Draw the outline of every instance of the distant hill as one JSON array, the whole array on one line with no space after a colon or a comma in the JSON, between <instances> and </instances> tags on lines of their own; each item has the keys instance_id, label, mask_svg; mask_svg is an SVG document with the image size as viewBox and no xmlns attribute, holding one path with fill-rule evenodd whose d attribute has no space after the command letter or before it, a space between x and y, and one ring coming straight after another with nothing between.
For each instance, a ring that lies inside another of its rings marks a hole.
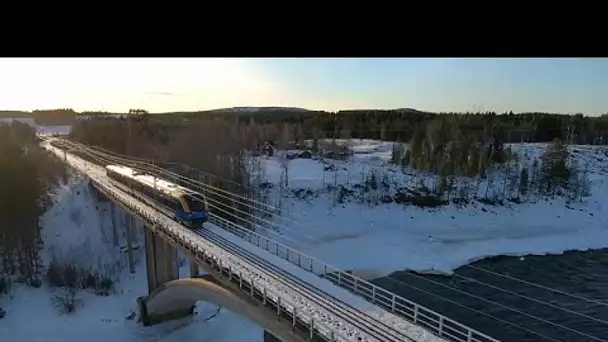
<instances>
[{"instance_id":1,"label":"distant hill","mask_svg":"<svg viewBox=\"0 0 608 342\"><path fill-rule=\"evenodd\" d=\"M175 114L191 116L201 114L252 114L257 113L270 114L274 113L295 114L318 113L328 111L305 109L307 108L293 107L269 106L254 107L256 106L240 106L236 107L222 108L208 110L196 111L170 112L152 113L150 114L166 116ZM61 111L63 110L37 110L33 112L23 111L0 110L0 117L29 117L36 116L35 113L46 112L44 113ZM396 109L343 109L337 112L399 112L422 113L422 111L410 108L400 108ZM79 113L72 110L66 110L73 115L82 116L107 116L124 115L128 113L115 113L96 111L84 111Z\"/></svg>"},{"instance_id":2,"label":"distant hill","mask_svg":"<svg viewBox=\"0 0 608 342\"><path fill-rule=\"evenodd\" d=\"M394 109L394 111L403 112L411 112L420 113L424 113L424 111L422 111L412 108L397 108L399 109Z\"/></svg>"},{"instance_id":3,"label":"distant hill","mask_svg":"<svg viewBox=\"0 0 608 342\"><path fill-rule=\"evenodd\" d=\"M243 113L264 112L279 111L286 112L284 111L303 112L311 112L312 110L296 107L255 107L246 106L242 107L223 108L206 111L207 112L222 112Z\"/></svg>"},{"instance_id":4,"label":"distant hill","mask_svg":"<svg viewBox=\"0 0 608 342\"><path fill-rule=\"evenodd\" d=\"M297 107L286 107L274 106L262 107L245 106L241 107L222 108L204 111L194 112L190 112L186 114L230 114L237 115L241 114L245 115L257 113L270 114L276 113L279 114L290 114L325 113L329 113L328 111L314 110ZM352 109L340 110L336 113L373 112L390 112L413 113L424 113L426 112L411 108L400 108L396 109Z\"/></svg>"}]
</instances>

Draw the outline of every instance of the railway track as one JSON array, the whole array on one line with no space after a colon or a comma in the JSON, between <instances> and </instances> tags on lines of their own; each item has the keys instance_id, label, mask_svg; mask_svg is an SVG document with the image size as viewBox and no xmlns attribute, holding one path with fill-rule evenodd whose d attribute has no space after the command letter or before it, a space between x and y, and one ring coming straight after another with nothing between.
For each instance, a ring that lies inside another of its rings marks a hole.
<instances>
[{"instance_id":1,"label":"railway track","mask_svg":"<svg viewBox=\"0 0 608 342\"><path fill-rule=\"evenodd\" d=\"M198 235L217 245L221 248L264 270L264 276L281 285L291 289L303 297L307 301L339 318L359 331L351 336L353 341L370 342L378 341L395 342L417 342L399 331L381 322L370 317L364 312L359 310L322 290L315 287L303 281L294 275L216 233L204 227L193 231ZM143 202L155 208L169 219L174 220L172 212L163 205L136 191L131 190L133 195ZM190 229L180 223L186 229ZM112 180L111 183L118 183Z\"/></svg>"},{"instance_id":2,"label":"railway track","mask_svg":"<svg viewBox=\"0 0 608 342\"><path fill-rule=\"evenodd\" d=\"M305 303L320 309L317 313L308 313L309 317L314 317L316 324L325 325L325 336L318 335L328 341L327 330L336 331L335 341L366 341L373 342L378 341L397 342L446 341L418 325L407 326L398 326L384 319L379 319L360 309L303 280L251 251L230 240L208 229L204 228L193 230L184 228L201 237L225 251L245 261L241 266L248 270L253 265L256 276L272 284L277 284L297 295L292 297L301 304ZM117 157L94 150L87 146L65 140L52 139L54 146L62 150L70 150L81 159L91 162L101 168L107 164L122 164L116 161ZM173 215L156 202L149 199L143 201L143 195L139 194L138 200L159 211L163 215L175 223ZM466 341L482 341L470 333ZM127 161L123 163L138 165L143 161ZM256 291L262 296L258 289L251 289L251 295ZM306 322L302 320L303 327L306 328ZM297 324L294 318L294 326Z\"/></svg>"}]
</instances>

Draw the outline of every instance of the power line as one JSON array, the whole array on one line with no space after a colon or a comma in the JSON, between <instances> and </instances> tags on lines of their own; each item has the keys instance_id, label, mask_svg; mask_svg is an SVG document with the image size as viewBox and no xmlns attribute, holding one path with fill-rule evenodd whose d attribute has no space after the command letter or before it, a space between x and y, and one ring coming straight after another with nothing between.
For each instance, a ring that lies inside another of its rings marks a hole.
<instances>
[{"instance_id":1,"label":"power line","mask_svg":"<svg viewBox=\"0 0 608 342\"><path fill-rule=\"evenodd\" d=\"M602 306L608 307L608 304L603 302L587 298L573 294L549 287L535 283L518 278L504 274L501 274L487 269L474 266L470 265L465 265L465 267L487 273L529 285L552 292L567 296L573 298L595 304Z\"/></svg>"},{"instance_id":2,"label":"power line","mask_svg":"<svg viewBox=\"0 0 608 342\"><path fill-rule=\"evenodd\" d=\"M474 298L502 307L519 314L527 316L569 331L601 341L603 340L579 331L544 319L501 304L482 297L476 296L464 291L421 277L417 276L421 279L437 284L473 297ZM536 302L583 317L601 323L608 324L608 322L597 318L593 317L571 310L543 301L532 298L531 297L519 294L470 278L455 274L455 276L461 277L461 278L476 282L489 287ZM255 224L252 222L241 218L233 214L220 209L221 211L233 216L246 222L251 223L262 228L268 229L268 228ZM401 284L409 285L390 276L388 278ZM288 240L292 240L301 245L305 246L307 245L298 241L288 238ZM315 238L308 237L312 240ZM307 237L305 234L301 236Z\"/></svg>"},{"instance_id":3,"label":"power line","mask_svg":"<svg viewBox=\"0 0 608 342\"><path fill-rule=\"evenodd\" d=\"M203 186L205 191L218 195L220 197L234 201L234 199L224 195L219 194L216 192L208 190L211 189L209 188L223 192L235 197L240 198L244 200L263 205L274 209L278 211L279 209L270 205L260 202L229 192L225 190L208 185L201 182L192 180L184 176L167 171L190 184ZM566 295L571 296L575 298L587 301L601 305L608 306L608 305L600 302L589 300L583 297L578 296L569 294L558 290L549 288L544 286L521 280L518 281L535 286ZM469 267L480 271L484 271L495 275L504 277L512 279L517 281L518 279L504 275L478 268L470 265L466 265L465 267ZM294 220L279 216L277 217L286 221L292 222L308 229L312 228ZM317 242L323 243L323 241L295 232L297 236L298 235L302 236L312 241ZM242 202L237 202L240 204L256 210L262 209ZM265 222L274 226L281 228L277 223L271 222L263 219L259 219ZM134 159L144 161L143 159L135 158L128 158L116 157L120 160L126 161L130 159ZM276 215L275 212L266 211L264 212L272 215ZM249 213L238 210L237 211L253 216ZM255 224L261 228L266 229L268 228ZM222 205L227 206L225 203L219 202ZM282 227L289 231L291 231L289 228ZM277 232L271 231L275 234ZM306 246L309 247L314 247L312 246ZM288 212L288 210L283 210ZM215 177L222 178L217 176ZM313 221L315 223L319 223ZM297 213L294 214L298 215ZM303 218L307 219L306 217Z\"/></svg>"},{"instance_id":4,"label":"power line","mask_svg":"<svg viewBox=\"0 0 608 342\"><path fill-rule=\"evenodd\" d=\"M518 293L507 290L494 285L489 284L469 277L464 276L454 273L454 276L486 286L502 292L508 293L512 295L539 303L545 305L582 317L604 324L608 324L608 321L600 319L581 313L556 305L540 300Z\"/></svg>"},{"instance_id":5,"label":"power line","mask_svg":"<svg viewBox=\"0 0 608 342\"><path fill-rule=\"evenodd\" d=\"M162 170L168 173L174 175L182 180L185 180L191 184L195 184L204 187L205 191L215 193L209 190L210 189L216 190L237 198L254 203L254 206L243 204L255 210L262 211L267 214L274 216L282 220L294 223L306 228L319 231L322 231L313 227L310 227L294 220L277 215L276 211L287 211L259 201L236 194L230 192L223 189L212 186L199 181L193 180L187 177L168 170ZM318 224L321 223L311 219L302 215L288 211L291 215L300 217ZM186 165L175 163L171 163L174 165L179 165L204 174L208 174L206 172L192 168ZM216 175L210 174L211 175L222 180L236 184L245 187L245 185L231 181ZM137 160L143 163L150 164L149 160L138 158L133 158L133 160ZM129 161L123 157L116 157L116 160ZM255 191L259 190L252 187L249 188ZM116 153L110 153L116 156L119 155ZM263 209L263 207L269 208L270 210ZM255 204L261 206L256 208ZM101 148L98 148L106 151L108 151ZM271 223L271 224L275 225L277 224Z\"/></svg>"},{"instance_id":6,"label":"power line","mask_svg":"<svg viewBox=\"0 0 608 342\"><path fill-rule=\"evenodd\" d=\"M464 291L438 283L422 277L419 278L445 287L473 297L474 298L499 306L518 313L541 321L548 324L591 338L600 341L605 341L590 335L579 331L547 320L521 311L495 302L482 297L476 296ZM608 323L608 322L583 314L567 309L548 303L525 296L521 295L522 297L559 309L593 320L604 323ZM504 290L498 287L477 281L471 278L463 277L464 278L475 281L502 291L505 291L515 295L519 294ZM241 218L234 214L221 210L222 211L237 218L263 228L268 229L268 228L259 225L247 220ZM389 278L402 284L404 283L389 276ZM309 238L313 240L315 239L305 235L301 235ZM298 243L305 246L306 244L295 241ZM247 214L253 217L253 215Z\"/></svg>"},{"instance_id":7,"label":"power line","mask_svg":"<svg viewBox=\"0 0 608 342\"><path fill-rule=\"evenodd\" d=\"M562 325L521 311L479 296L470 293L442 283L423 277L411 272L407 274L415 277L440 286L465 295L503 308L517 313L530 318L535 319L550 325L567 330L574 333L599 341L604 342L608 342L608 341ZM404 282L395 279L398 283L405 284Z\"/></svg>"},{"instance_id":8,"label":"power line","mask_svg":"<svg viewBox=\"0 0 608 342\"><path fill-rule=\"evenodd\" d=\"M599 305L608 307L608 304L598 301L589 299L545 286L509 276L497 273L470 265L466 265L463 267L468 267L480 271L490 273L494 275L506 278L557 293L567 296ZM218 190L254 203L258 203L278 211L279 209L270 205L240 196L218 188L202 183L198 183L207 189L205 190L214 194L214 192L209 190L209 188ZM262 208L249 205L244 203L239 203L256 210L260 210L277 217L280 219L297 224L308 229L319 230L291 219L286 218L282 216L276 216L276 213L264 210ZM262 220L274 226L282 228L278 224L264 220ZM290 214L295 214L309 220L311 220L301 215L290 212ZM224 198L234 200L216 193L215 194ZM201 172L203 171L194 169L189 167L190 169ZM323 241L317 240L312 240L314 241L323 243ZM262 229L268 229L265 227L260 226ZM214 175L212 175L221 179L221 177ZM307 235L303 237L310 239ZM301 244L298 240L296 243ZM239 184L239 185L243 186L245 185ZM275 233L277 232L273 231L271 232ZM281 237L285 238L287 237L283 236Z\"/></svg>"},{"instance_id":9,"label":"power line","mask_svg":"<svg viewBox=\"0 0 608 342\"><path fill-rule=\"evenodd\" d=\"M499 276L524 283L530 285L574 298L596 304L608 307L608 304L598 301L589 299L545 286L520 279L486 270L470 265L464 265L467 267ZM278 211L280 209L267 204L243 197L212 186L201 183L202 187L216 189L251 202L264 205ZM277 216L280 219L297 224L308 229L319 230L291 219L281 216ZM244 203L239 203L259 211L261 208L249 205ZM283 210L309 220L310 219L298 214L283 209ZM278 224L264 220L266 222L275 226L280 227ZM266 211L266 212L276 216L277 214L273 212ZM323 243L323 241L317 239L312 241L320 242ZM220 196L221 198L232 199L225 196ZM203 172L202 171L191 168L196 171ZM309 239L311 237L303 236ZM221 177L213 175L216 177L221 178Z\"/></svg>"},{"instance_id":10,"label":"power line","mask_svg":"<svg viewBox=\"0 0 608 342\"><path fill-rule=\"evenodd\" d=\"M489 284L467 277L462 276L458 274L454 274L455 276L487 286L495 289L501 291L514 295L542 304L579 316L605 324L608 324L608 322L594 317L565 308L543 301L503 289L499 287ZM529 315L520 311L486 299L484 298L475 296L475 298L480 299L493 304L501 306L515 312L535 318L549 324L554 323L532 315ZM226 211L216 207L216 208L225 213L233 216L236 218L263 228L268 229L268 228L259 225L245 219L243 219L232 213L226 212ZM554 324L556 326L587 336L586 334L559 324ZM282 237L293 241L301 245L306 246L305 244L287 237ZM403 284L404 283L389 276L391 279ZM303 236L313 240L314 238L303 235ZM420 278L428 281L430 281L426 278ZM453 290L458 290L454 288L450 288ZM311 247L309 244L307 247ZM592 337L594 336L588 335Z\"/></svg>"},{"instance_id":11,"label":"power line","mask_svg":"<svg viewBox=\"0 0 608 342\"><path fill-rule=\"evenodd\" d=\"M551 288L537 284L497 273L483 269L470 265L464 265L467 267L499 276L507 278L541 288L557 293L604 306L608 306L608 304L592 300ZM187 179L188 183L200 185L206 188L205 190L226 199L233 200L235 199L221 195L209 190L209 188L217 190L242 199L248 201L266 206L275 210L281 210L265 203L256 201L236 194L231 193L225 190L208 185L198 181L191 180L179 174L175 174L177 177ZM312 228L294 220L278 216L278 218L297 224L308 229ZM323 243L323 241L292 231L293 232L312 241ZM276 223L261 219L261 220L279 228L283 228L291 232L289 228L282 227L277 224ZM238 203L256 210L262 209L245 203L240 202ZM144 161L143 159L130 157L122 160L134 159ZM296 213L289 212L288 210L283 210L296 215L309 219ZM264 211L272 215L276 215L276 213L268 211ZM267 230L268 228L257 224L255 225ZM204 172L193 168L189 168L195 171ZM219 176L212 175L221 179L223 178ZM304 245L298 241L297 241L297 244ZM315 247L313 246L307 245L306 247ZM227 206L226 204L219 202L223 205ZM244 214L251 215L248 212ZM275 231L271 230L271 232L276 233ZM236 183L242 186L242 184ZM283 236L281 237L285 238L287 237ZM116 155L116 153L111 153ZM313 221L315 223L319 223Z\"/></svg>"},{"instance_id":12,"label":"power line","mask_svg":"<svg viewBox=\"0 0 608 342\"><path fill-rule=\"evenodd\" d=\"M245 219L235 214L221 208L211 203L211 206L220 211L237 219L248 223L265 230L270 233L278 235L282 238L294 242L299 245L309 248L315 247L307 244L306 244L287 236L281 235L277 232L269 228ZM213 199L207 196L205 199L210 202L217 204L253 217L255 219L260 220L280 228L282 227L275 223L256 217L253 215L244 211L234 208L225 203ZM189 184L199 184L205 186L204 184L190 179L186 177L167 171L170 175L174 175ZM293 232L297 235L301 236L315 242L323 242L313 237L310 237L306 235ZM128 161L125 158L115 159L124 162ZM231 200L235 199L221 195L219 196ZM101 157L112 162L112 159ZM237 203L247 205L244 203L234 201ZM292 230L287 229L288 231Z\"/></svg>"},{"instance_id":13,"label":"power line","mask_svg":"<svg viewBox=\"0 0 608 342\"><path fill-rule=\"evenodd\" d=\"M522 330L547 339L558 342L564 342L554 338L538 332L529 329L521 326L517 324L507 321L492 315L463 304L457 302L440 295L436 294L407 283L398 280L391 277L386 277L391 281L414 289L420 292L440 299L444 301L455 305L490 318L500 322Z\"/></svg>"},{"instance_id":14,"label":"power line","mask_svg":"<svg viewBox=\"0 0 608 342\"><path fill-rule=\"evenodd\" d=\"M425 293L429 294L447 301L459 306L463 307L489 317L493 318L510 325L524 330L540 336L548 338L554 341L561 342L561 341L555 339L550 337L530 330L507 321L502 320L493 316L474 309L443 297L404 283L403 284L414 288ZM392 278L390 279L399 283L403 283L402 282ZM227 212L216 207L216 209L219 209L224 212L228 214L235 215ZM106 160L111 160L106 158L105 158L101 157ZM101 158L98 155L97 158Z\"/></svg>"},{"instance_id":15,"label":"power line","mask_svg":"<svg viewBox=\"0 0 608 342\"><path fill-rule=\"evenodd\" d=\"M524 312L509 307L482 297L477 296L453 287L410 273L411 275L454 291L456 291L469 296L504 308L518 313L525 316L536 319L551 325L594 339L600 341L605 341L596 337L564 326ZM460 276L460 277L481 283L495 288L499 290L508 292L515 295L520 295L515 293L501 289L498 287L491 285L466 277ZM591 319L605 323L608 323L583 314L577 313L571 310L565 309L567 311ZM563 308L525 296L525 298L558 308L564 310ZM237 218L261 227L261 228L269 229L267 228L243 219L231 213L229 213ZM390 277L388 277L392 280L404 285L412 287L410 285ZM244 213L246 214L255 218L256 217L248 213ZM187 178L182 176L176 175L181 178ZM189 180L191 184L195 181ZM314 241L314 237L309 239ZM242 204L244 203L240 202L238 203ZM448 300L450 302L454 302L449 300ZM303 236L307 236L300 234ZM528 329L522 328L526 330Z\"/></svg>"}]
</instances>

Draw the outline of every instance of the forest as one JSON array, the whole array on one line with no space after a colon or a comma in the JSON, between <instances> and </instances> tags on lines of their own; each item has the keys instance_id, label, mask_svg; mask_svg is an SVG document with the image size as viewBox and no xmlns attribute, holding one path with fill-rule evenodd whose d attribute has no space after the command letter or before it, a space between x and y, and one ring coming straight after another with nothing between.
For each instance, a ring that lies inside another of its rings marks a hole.
<instances>
[{"instance_id":1,"label":"forest","mask_svg":"<svg viewBox=\"0 0 608 342\"><path fill-rule=\"evenodd\" d=\"M364 138L406 142L412 138L416 130L426 123L438 118L448 117L457 122L461 130L468 134L481 135L489 126L504 142L548 142L559 138L571 144L605 144L608 137L608 113L600 116L586 116L580 113L572 114L546 113L498 113L492 112L436 113L411 109L387 110L343 110L335 112L299 110L278 107L273 109L261 109L257 111L238 112L227 110L214 110L194 112L180 112L151 114L153 117L169 121L175 121L180 119L195 120L214 118L243 123L254 122L259 125L284 124L297 125L304 137L311 139L315 136L326 138ZM97 111L76 112L72 109L56 109L37 110L30 113L10 111L0 112L0 117L29 115L35 118L37 124L50 125L68 125L81 116L97 117L149 113L144 109L131 109L124 113L113 113Z\"/></svg>"},{"instance_id":2,"label":"forest","mask_svg":"<svg viewBox=\"0 0 608 342\"><path fill-rule=\"evenodd\" d=\"M40 286L44 275L40 252L43 242L41 238L40 216L45 212L52 203L52 191L64 177L66 172L62 163L40 147L35 137L35 130L26 124L16 122L11 124L0 124L0 194L0 254L2 258L2 264L0 268L0 296L7 293L12 279L36 287Z\"/></svg>"},{"instance_id":3,"label":"forest","mask_svg":"<svg viewBox=\"0 0 608 342\"><path fill-rule=\"evenodd\" d=\"M287 123L298 124L307 137L311 138L316 134L328 138L363 138L407 142L412 138L416 130L422 128L426 123L434 120L446 118L458 124L460 130L465 134L481 135L486 130L490 129L504 142L547 142L559 138L573 144L605 144L608 137L608 116L592 117L579 114L572 115L543 113L508 113L498 114L493 112L477 113L433 113L407 109L405 110L363 110L339 111L335 113L319 112L285 112L277 111L262 113L244 113L237 115L228 115L231 113L211 112L212 116L218 117L235 118L239 121L253 121L259 124L278 123ZM191 114L186 117L192 118L197 116Z\"/></svg>"},{"instance_id":4,"label":"forest","mask_svg":"<svg viewBox=\"0 0 608 342\"><path fill-rule=\"evenodd\" d=\"M261 202L265 201L259 159L250 157L259 153L263 143L269 141L281 149L307 148L314 154L323 153L321 144L338 153L337 138L367 138L394 141L391 164L417 180L415 189L393 189L389 201L409 205L434 206L475 200L490 204L499 204L505 201L518 202L558 196L579 202L591 192L587 168L574 162L569 144L606 144L605 135L608 130L608 117L587 117L580 115L558 115L538 113L497 115L493 113L480 114L426 113L412 110L396 111L355 111L335 113L273 110L269 112L247 113L216 112L198 113L152 114L142 109L134 109L120 118L103 113L90 113L87 120L74 120L69 139L94 147L99 151L125 155L146 160L212 186ZM39 254L43 244L40 232L40 216L49 206L54 187L68 179L64 165L38 146L34 128L25 123L0 124L0 253L2 260L0 271L0 295L7 293L13 280L38 287L43 280L66 289L59 298L65 311L74 310L76 288L91 286L104 295L111 286L111 280L84 273L70 265L52 263L45 269ZM241 213L259 215L254 208L213 193L206 193L211 202L222 209L215 214L245 226L249 225L235 217ZM380 192L384 177L371 171L363 179L363 198L370 204L388 196ZM511 149L508 142L551 142L538 160L528 160ZM53 124L65 124L82 113L59 109L35 112L38 121ZM353 189L341 185L327 188L341 203ZM281 191L297 192L303 189L290 189L281 183ZM287 174L288 162L282 163Z\"/></svg>"},{"instance_id":5,"label":"forest","mask_svg":"<svg viewBox=\"0 0 608 342\"><path fill-rule=\"evenodd\" d=\"M412 194L390 193L394 201L420 203L422 197L427 205L446 204L451 201L466 202L474 199L492 203L537 199L543 196L561 196L573 200L581 200L589 194L588 171L571 158L568 145L582 139L601 143L603 118L585 118L579 123L576 116L557 118L555 132L538 126L524 141L540 140L552 142L539 160L529 161L506 145L516 134L505 128L505 119L500 115L426 115L421 114L412 120L413 133L401 136L394 145L391 162L401 167L403 173L413 173L420 182L414 190L416 198L404 201L404 197L411 198ZM352 138L358 133L346 128L345 122L357 122L352 119L358 117L364 122L378 120L372 115L359 115L340 121L340 132L333 135L324 130L323 122L299 112L293 116L268 116L262 113L231 115L214 113L209 115L184 116L178 114L167 116L152 115L141 111L136 115L130 115L119 119L107 117L78 121L73 128L70 139L117 153L145 159L174 168L169 162L183 165L180 171L213 186L256 199L261 198L260 183L252 175L259 174L260 165L249 155L259 153L261 143L272 140L277 148L292 149L306 145L304 140L311 139L313 144L307 143L313 155L318 153L319 139L331 138L329 149L338 154L336 138ZM220 197L216 198L212 198L229 209L239 205ZM525 125L527 116L506 115L514 122L520 117L519 127ZM575 130L581 125L590 129L584 132ZM376 176L371 174L365 177L370 181ZM245 207L238 210L250 212L250 208ZM543 116L531 121L542 122ZM376 138L372 135L365 138Z\"/></svg>"},{"instance_id":6,"label":"forest","mask_svg":"<svg viewBox=\"0 0 608 342\"><path fill-rule=\"evenodd\" d=\"M82 267L73 259L58 260L53 252L50 260L43 260L41 253L44 246L44 240L42 236L42 216L54 203L53 197L59 187L67 185L71 177L70 171L61 160L40 146L34 128L27 124L16 121L11 123L0 123L0 255L1 259L0 272L0 297L10 294L13 284L18 283L37 288L44 284L61 289L51 298L60 312L69 314L74 312L78 303L77 292L88 287L97 295L108 295L113 285L113 279L97 270ZM70 210L70 221L82 220L79 210ZM0 306L0 319L6 314Z\"/></svg>"},{"instance_id":7,"label":"forest","mask_svg":"<svg viewBox=\"0 0 608 342\"><path fill-rule=\"evenodd\" d=\"M158 119L154 116L137 114L124 118L100 118L85 120L78 120L71 130L70 138L74 141L97 147L99 151L116 153L142 159L218 188L252 198L257 198L260 194L252 190L255 180L251 175L260 167L247 157L249 151L256 150L261 138L256 135L254 130L246 129L244 125L234 124L228 121L211 119L191 122L185 124L179 120L170 120ZM250 212L251 208L234 202L218 194L204 194L222 205L224 210ZM92 156L80 154L84 159Z\"/></svg>"}]
</instances>

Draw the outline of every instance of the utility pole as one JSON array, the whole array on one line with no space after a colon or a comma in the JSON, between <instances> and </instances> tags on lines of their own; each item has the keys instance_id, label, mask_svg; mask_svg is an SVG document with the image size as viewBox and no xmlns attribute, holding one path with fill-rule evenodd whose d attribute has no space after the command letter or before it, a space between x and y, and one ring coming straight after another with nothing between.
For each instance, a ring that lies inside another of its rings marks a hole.
<instances>
[{"instance_id":1,"label":"utility pole","mask_svg":"<svg viewBox=\"0 0 608 342\"><path fill-rule=\"evenodd\" d=\"M127 154L130 154L131 147L132 135L131 119L132 119L131 115L130 115L127 117L128 123L128 131L129 135L128 136L126 150L127 148ZM131 110L128 113L131 114Z\"/></svg>"}]
</instances>

